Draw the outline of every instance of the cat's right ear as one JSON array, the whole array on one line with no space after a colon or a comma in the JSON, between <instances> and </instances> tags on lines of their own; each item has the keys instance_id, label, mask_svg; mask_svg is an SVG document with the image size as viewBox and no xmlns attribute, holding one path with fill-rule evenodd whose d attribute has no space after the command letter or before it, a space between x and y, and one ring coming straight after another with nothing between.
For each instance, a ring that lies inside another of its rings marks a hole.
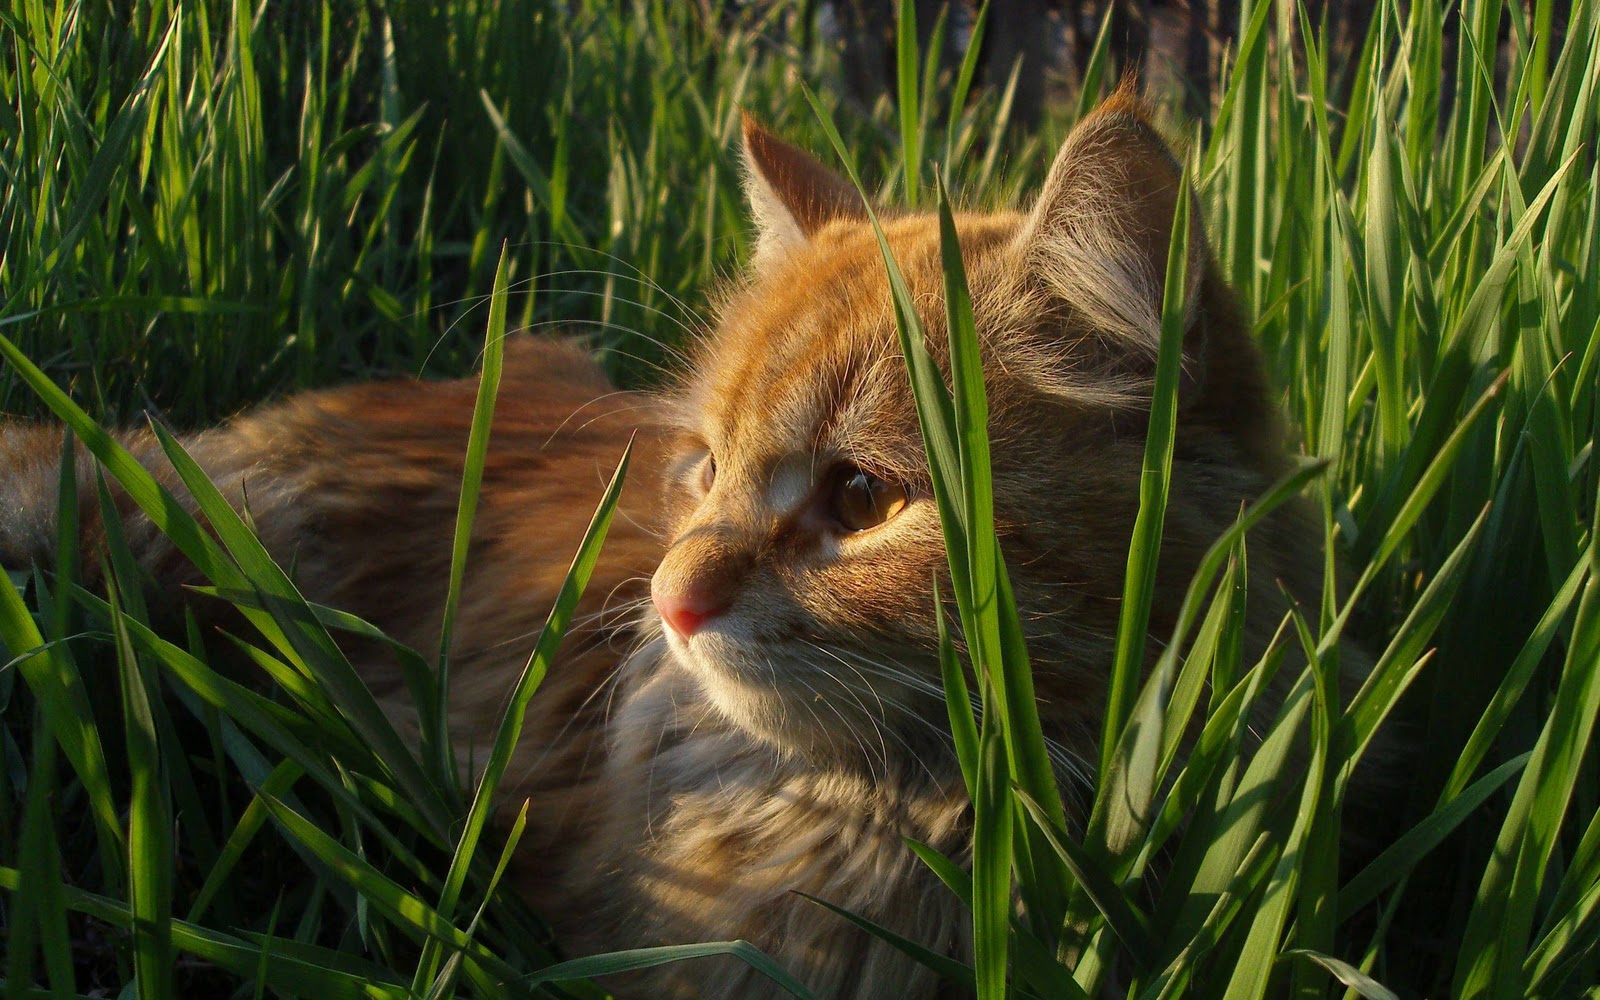
<instances>
[{"instance_id":1,"label":"cat's right ear","mask_svg":"<svg viewBox=\"0 0 1600 1000\"><path fill-rule=\"evenodd\" d=\"M861 195L847 179L832 171L808 153L788 143L767 130L748 112L742 113L744 188L758 234L752 264L757 272L766 269L793 249L804 244L827 223L842 218L864 220L866 215Z\"/></svg>"},{"instance_id":2,"label":"cat's right ear","mask_svg":"<svg viewBox=\"0 0 1600 1000\"><path fill-rule=\"evenodd\" d=\"M1166 266L1179 192L1185 181L1180 163L1149 121L1147 109L1127 83L1067 135L1021 234L1029 269L1104 336L1102 342L1137 368L1151 368L1159 347ZM1203 374L1205 348L1195 319L1208 258L1204 227L1197 208L1192 208L1187 255L1185 302L1185 381L1192 384Z\"/></svg>"}]
</instances>

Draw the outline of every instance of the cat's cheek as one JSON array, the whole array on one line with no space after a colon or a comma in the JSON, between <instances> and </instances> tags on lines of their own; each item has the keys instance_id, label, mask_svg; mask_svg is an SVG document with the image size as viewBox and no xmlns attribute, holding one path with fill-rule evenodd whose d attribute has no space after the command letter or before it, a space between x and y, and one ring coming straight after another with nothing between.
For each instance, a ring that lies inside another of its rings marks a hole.
<instances>
[{"instance_id":1,"label":"cat's cheek","mask_svg":"<svg viewBox=\"0 0 1600 1000\"><path fill-rule=\"evenodd\" d=\"M836 557L817 572L797 580L793 588L820 631L852 635L871 634L893 641L931 647L935 630L933 603L935 580L947 599L950 595L948 564L936 513L918 504L882 528L840 540Z\"/></svg>"}]
</instances>

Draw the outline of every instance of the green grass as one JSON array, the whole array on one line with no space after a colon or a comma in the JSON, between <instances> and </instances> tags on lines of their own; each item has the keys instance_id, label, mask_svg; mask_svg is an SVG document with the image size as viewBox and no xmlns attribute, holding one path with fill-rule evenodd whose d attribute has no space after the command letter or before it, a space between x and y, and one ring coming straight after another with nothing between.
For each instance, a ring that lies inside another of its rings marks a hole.
<instances>
[{"instance_id":1,"label":"green grass","mask_svg":"<svg viewBox=\"0 0 1600 1000\"><path fill-rule=\"evenodd\" d=\"M621 380L648 383L745 249L734 145L741 106L818 152L836 149L884 203L1007 205L1036 185L1061 134L1114 75L1096 45L1089 92L1027 136L1007 128L1007 94L970 89L974 63L932 68L907 31L894 55L904 101L865 108L841 98L836 52L793 26L799 7L782 4L708 28L689 5L466 0L448 5L139 4L115 21L103 6L17 1L0 14L0 169L0 411L59 415L250 623L237 642L273 681L269 692L221 673L193 634L153 631L127 547L112 535L104 592L89 593L73 574L12 574L0 588L0 887L8 996L138 990L150 995L514 996L546 989L598 996L579 976L707 953L765 958L732 941L558 965L535 913L496 887L521 825L486 822L497 751L476 789L460 787L439 730L446 659L436 651L403 652L425 739L405 747L329 634L367 624L305 602L170 437L164 443L216 534L199 529L102 430L153 404L179 426L201 425L269 395L371 373L495 371L505 328L582 331ZM1335 62L1294 3L1249 3L1206 129L1181 129L1198 212L1255 325L1306 464L1254 504L1206 557L1152 672L1141 678L1144 619L1166 491L1176 335L1167 329L1092 822L1070 834L1039 742L1027 664L993 533L982 381L958 256L946 245L950 380L932 365L910 299L896 301L951 557L951 586L971 665L945 646L951 725L977 813L973 871L912 845L974 913L975 964L935 966L981 995L1239 996L1574 996L1600 979L1600 549L1600 399L1600 7L1577 0L1560 36L1550 28L1554 4L1465 3L1452 66L1439 27L1455 8L1380 3L1360 51ZM1349 586L1285 621L1273 651L1247 663L1239 639L1251 525L1276 503L1309 490ZM1359 872L1340 867L1337 844L1368 820L1348 794L1350 770L1386 719L1413 727L1401 828ZM519 687L500 740L513 738L566 620L558 607ZM1369 683L1346 703L1333 685L1343 635L1379 654ZM1276 671L1290 696L1250 740L1252 706ZM576 589L605 530L605 506L573 565ZM456 530L464 538L476 500L473 448ZM300 877L263 881L263 862Z\"/></svg>"}]
</instances>

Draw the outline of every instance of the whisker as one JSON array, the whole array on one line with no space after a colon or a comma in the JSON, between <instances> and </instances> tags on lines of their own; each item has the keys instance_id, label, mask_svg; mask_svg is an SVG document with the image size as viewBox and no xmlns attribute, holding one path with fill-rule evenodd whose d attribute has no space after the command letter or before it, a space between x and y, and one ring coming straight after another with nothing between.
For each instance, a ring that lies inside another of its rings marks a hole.
<instances>
[{"instance_id":1,"label":"whisker","mask_svg":"<svg viewBox=\"0 0 1600 1000\"><path fill-rule=\"evenodd\" d=\"M682 358L677 349L667 342L634 327L607 320L579 317L566 318L555 318L531 322L506 331L505 335L507 339L520 334L555 328L594 328L602 331L609 330L619 331L656 346L676 361L682 362ZM632 354L612 344L598 349L636 362L652 370L664 379L671 380L681 373L676 369L637 354Z\"/></svg>"},{"instance_id":2,"label":"whisker","mask_svg":"<svg viewBox=\"0 0 1600 1000\"><path fill-rule=\"evenodd\" d=\"M838 685L852 698L878 729L881 743L883 734L882 727L877 724L880 719L887 720L890 714L887 708L894 707L900 715L928 726L941 742L948 742L953 749L953 740L912 707L886 694L870 683L859 667L849 662L827 647L816 643L806 643L811 649L827 654L856 673L867 692L878 704L879 714L870 713L856 689L823 665L807 657L801 657L802 661ZM888 733L906 748L908 758L924 769L935 783L939 784L939 778L917 754L905 737L891 727Z\"/></svg>"},{"instance_id":3,"label":"whisker","mask_svg":"<svg viewBox=\"0 0 1600 1000\"><path fill-rule=\"evenodd\" d=\"M632 278L644 286L656 290L681 310L696 320L709 325L704 316L682 299L672 293L658 282L651 278L635 263L623 257L595 247L588 247L565 241L540 240L519 242L516 246L544 246L597 254L623 266L633 272ZM596 272L626 278L631 276L618 274L610 271Z\"/></svg>"},{"instance_id":4,"label":"whisker","mask_svg":"<svg viewBox=\"0 0 1600 1000\"><path fill-rule=\"evenodd\" d=\"M940 701L945 697L942 687L899 666L883 660L875 659L861 650L838 648L810 642L811 647L832 657L859 670L895 682ZM1076 795L1093 788L1094 766L1081 753L1055 739L1046 736L1044 740L1047 753L1055 767L1068 779L1067 783ZM889 699L891 703L902 709L907 715L920 721L953 745L953 738L941 727L936 725L922 713ZM970 691L968 697L976 718L981 721L983 709L979 701ZM888 698L875 689L875 696Z\"/></svg>"},{"instance_id":5,"label":"whisker","mask_svg":"<svg viewBox=\"0 0 1600 1000\"><path fill-rule=\"evenodd\" d=\"M579 295L599 298L632 306L670 321L692 337L696 337L709 325L704 318L656 285L641 281L644 287L656 290L699 324L699 328L693 327L682 317L613 290L608 292L557 285L541 286L537 291L550 294ZM593 268L568 268L542 272L511 282L506 289L506 294L521 292L549 279L574 276L590 276L612 280L618 279L629 280L628 276ZM435 307L441 309L466 305L463 316L492 299L493 292L443 301Z\"/></svg>"},{"instance_id":6,"label":"whisker","mask_svg":"<svg viewBox=\"0 0 1600 1000\"><path fill-rule=\"evenodd\" d=\"M871 713L866 711L863 704L863 717L872 725L879 744L879 760L883 768L883 775L880 780L872 764L871 749L856 728L838 706L833 704L814 687L797 676L801 683L815 694L818 700L832 711L840 720L850 734L856 746L862 751L862 755L868 766L869 775L876 781L881 780L887 782L889 778L889 765L887 744L884 740L882 728L877 725ZM823 668L818 667L819 672L833 681L860 703L854 692Z\"/></svg>"},{"instance_id":7,"label":"whisker","mask_svg":"<svg viewBox=\"0 0 1600 1000\"><path fill-rule=\"evenodd\" d=\"M927 726L941 744L947 744L954 750L954 739L909 706L880 692L868 684L869 691L878 702L887 722L888 712L882 708L886 704L895 708L903 716ZM913 762L924 771L935 786L943 784L940 778L904 736L893 727L888 727L888 734L906 749L906 759ZM817 667L827 676L838 682L865 712L865 706L857 692L825 668ZM873 725L879 732L881 741L884 727L878 724L878 717L873 717Z\"/></svg>"}]
</instances>

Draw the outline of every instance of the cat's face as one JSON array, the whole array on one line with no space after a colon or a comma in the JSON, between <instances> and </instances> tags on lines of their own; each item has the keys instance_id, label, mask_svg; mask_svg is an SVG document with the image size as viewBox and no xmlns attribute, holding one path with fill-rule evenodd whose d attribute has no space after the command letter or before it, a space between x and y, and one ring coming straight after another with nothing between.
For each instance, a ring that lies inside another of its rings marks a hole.
<instances>
[{"instance_id":1,"label":"cat's face","mask_svg":"<svg viewBox=\"0 0 1600 1000\"><path fill-rule=\"evenodd\" d=\"M707 699L728 720L785 751L888 755L942 733L933 584L945 578L945 550L877 241L852 190L801 153L746 123L748 185L761 235L751 278L727 303L672 407L680 433L662 499L671 544L652 582L669 656L699 681ZM997 521L1030 638L1043 708L1057 732L1086 727L1101 705L1128 531L1136 508L1143 421L1137 404L1148 378L1159 289L1178 174L1170 155L1130 110L1112 108L1073 133L1032 212L961 216L958 225L984 351L994 449ZM903 215L886 222L887 237L920 308L937 356L944 333L938 225L931 215ZM1195 244L1195 274L1205 267L1203 242Z\"/></svg>"},{"instance_id":2,"label":"cat's face","mask_svg":"<svg viewBox=\"0 0 1600 1000\"><path fill-rule=\"evenodd\" d=\"M873 734L873 719L900 711L922 711L938 675L921 662L932 632L932 574L945 563L942 537L888 302L882 262L870 230L841 222L837 232L802 246L725 307L717 336L705 347L677 408L682 435L668 486L673 543L653 582L672 655L702 679L710 699L735 721L782 746L807 749L838 734ZM905 252L927 234L905 231L896 241Z\"/></svg>"}]
</instances>

